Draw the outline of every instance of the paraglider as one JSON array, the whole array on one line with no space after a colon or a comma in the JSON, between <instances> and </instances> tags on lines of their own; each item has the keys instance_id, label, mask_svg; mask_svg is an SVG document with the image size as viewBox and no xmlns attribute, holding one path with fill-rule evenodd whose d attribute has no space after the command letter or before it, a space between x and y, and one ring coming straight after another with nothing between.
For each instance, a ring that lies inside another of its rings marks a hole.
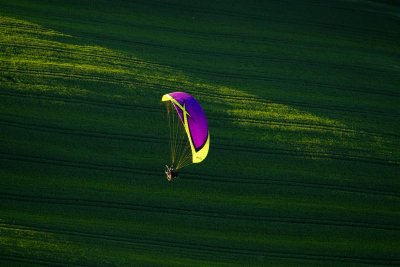
<instances>
[{"instance_id":1,"label":"paraglider","mask_svg":"<svg viewBox=\"0 0 400 267\"><path fill-rule=\"evenodd\" d=\"M178 176L178 170L193 163L201 163L207 156L209 151L210 141L210 137L207 119L204 111L196 99L190 94L183 92L172 92L162 96L162 102L165 102L170 134L171 165L166 165L165 173L167 180L171 181Z\"/></svg>"}]
</instances>

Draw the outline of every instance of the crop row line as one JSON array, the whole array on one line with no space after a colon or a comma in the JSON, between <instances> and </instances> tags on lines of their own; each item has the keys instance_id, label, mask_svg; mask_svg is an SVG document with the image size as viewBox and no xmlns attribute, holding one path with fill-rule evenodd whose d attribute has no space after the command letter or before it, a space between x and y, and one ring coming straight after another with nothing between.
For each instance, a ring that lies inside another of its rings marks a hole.
<instances>
[{"instance_id":1,"label":"crop row line","mask_svg":"<svg viewBox=\"0 0 400 267\"><path fill-rule=\"evenodd\" d=\"M400 166L400 162L395 160L391 160L375 157L366 156L358 155L344 154L340 154L332 152L324 152L308 151L304 150L300 151L285 149L281 148L265 147L260 148L244 146L239 145L235 145L235 148L232 148L232 144L226 145L219 144L215 147L225 150L230 150L234 152L240 151L245 152L266 155L284 155L293 157L304 158L312 158L327 159L344 161L368 163L381 165L388 166Z\"/></svg>"},{"instance_id":2,"label":"crop row line","mask_svg":"<svg viewBox=\"0 0 400 267\"><path fill-rule=\"evenodd\" d=\"M237 73L229 73L218 71L220 72L214 71L212 72L204 70L198 68L194 68L189 66L185 66L185 68L200 73L222 77L236 78L252 80L276 81L288 81L287 76L285 79L281 79L269 77L265 77L265 75L260 75ZM361 92L366 93L386 95L395 96L399 96L396 92L380 92L372 91L367 88L356 88L356 90L353 86L351 91ZM336 89L342 90L340 89L342 88L329 85L323 83L319 83L318 86L320 87L324 87ZM304 83L308 81L296 79L289 79L290 81L296 83ZM166 66L173 68L177 68L177 66L161 65ZM343 90L350 91L348 88ZM233 56L230 53L229 56Z\"/></svg>"},{"instance_id":3,"label":"crop row line","mask_svg":"<svg viewBox=\"0 0 400 267\"><path fill-rule=\"evenodd\" d=\"M380 196L399 197L398 193L384 190L370 189L362 189L350 186L341 186L317 183L292 181L282 181L278 179L269 178L239 177L232 177L224 175L214 175L191 173L185 173L185 179L204 182L221 183L234 183L256 185L268 185L272 183L274 184L291 186L296 187L304 187L328 190L336 190L340 191L375 195ZM37 164L52 165L63 166L73 168L89 169L131 174L133 173L142 174L150 174L159 177L161 173L142 168L121 166L107 164L93 163L87 162L55 159L51 159L39 156L33 156L10 153L0 153L0 158L4 160L27 162Z\"/></svg>"},{"instance_id":4,"label":"crop row line","mask_svg":"<svg viewBox=\"0 0 400 267\"><path fill-rule=\"evenodd\" d=\"M221 251L211 251L207 245L203 246L179 242L169 242L164 240L158 239L143 238L142 234L140 237L134 236L127 237L125 236L118 236L102 233L96 233L61 229L57 229L46 227L30 226L24 225L8 224L0 224L0 229L25 230L63 235L73 236L77 236L81 238L86 238L106 240L106 241L116 243L121 247L127 247L132 248L134 247L135 251L142 251L148 254L149 250L148 247L157 247L158 252L161 249L168 251L168 255L175 254L179 257L183 255L193 257L199 257L202 259L210 254L215 254ZM234 253L231 253L229 251L222 251L225 255L218 254L218 258L223 258L231 260L236 258ZM178 251L171 251L171 248L175 249L178 248ZM247 256L251 254L243 254Z\"/></svg>"},{"instance_id":5,"label":"crop row line","mask_svg":"<svg viewBox=\"0 0 400 267\"><path fill-rule=\"evenodd\" d=\"M222 94L215 92L211 94L203 91L200 91L196 94L211 97L219 97L225 99L225 98L234 100L239 101L246 101L268 105L269 104L282 104L287 105L304 108L318 109L327 110L338 112L365 114L371 115L371 113L376 115L388 117L400 117L400 113L395 113L375 110L371 110L367 109L364 110L360 108L351 108L343 106L338 106L329 104L325 105L321 105L314 103L305 102L297 101L290 101L283 99L276 99L278 100L271 99L267 100L260 97L254 96L244 96L228 94Z\"/></svg>"},{"instance_id":6,"label":"crop row line","mask_svg":"<svg viewBox=\"0 0 400 267\"><path fill-rule=\"evenodd\" d=\"M319 105L314 103L308 103L296 101L290 101L278 99L276 103L309 108L327 110L338 112L349 112L353 113L366 114L370 115L371 113L376 115L388 117L399 117L400 114L393 114L392 112L388 112L373 110L363 110L359 108L355 109L345 107L341 106L323 105ZM208 93L200 90L196 92L197 95L201 95L212 98L221 98L228 99L234 101L246 101L268 105L269 104L273 104L275 100L266 100L256 96L241 96L230 94L221 94L216 92ZM148 82L141 81L135 84L135 83L130 82L134 85L141 85L143 84L152 89L157 90L161 87L171 89L169 90L174 90L174 88L165 84L150 83ZM6 70L8 71L17 73L17 70ZM30 92L31 96L34 96L35 93ZM101 101L104 103L110 103L112 102ZM35 96L39 96L37 92ZM105 82L111 82L106 80ZM13 93L7 93L11 95ZM64 76L60 78L65 78ZM127 81L122 81L125 83ZM129 106L125 104L123 105Z\"/></svg>"},{"instance_id":7,"label":"crop row line","mask_svg":"<svg viewBox=\"0 0 400 267\"><path fill-rule=\"evenodd\" d=\"M351 134L356 134L365 136L380 137L384 136L393 137L398 137L397 135L386 133L379 133L361 130L356 130L348 128L330 125L329 126L322 124L313 124L301 122L287 121L278 120L274 119L258 119L242 118L238 117L232 118L227 116L217 115L209 115L208 118L209 120L220 121L226 121L230 123L235 123L240 122L253 124L260 125L264 125L286 127L291 127L298 128L304 130L308 130L312 131L317 130L336 133ZM144 110L155 113L159 112L159 110L152 106L139 105L137 106L130 105L126 106L122 105L121 109L136 110ZM80 104L87 103L83 98L82 101L73 98L68 98L60 97L63 101L72 103L76 104ZM111 108L119 108L119 104L99 102L101 106L104 105ZM15 96L19 97L17 93L16 95L6 93L0 93L0 95ZM45 98L54 100L59 97L42 97ZM230 128L225 125L224 128ZM89 105L91 102L89 99ZM10 120L8 123L12 123ZM25 124L29 126L29 123ZM73 101L68 101L70 99Z\"/></svg>"},{"instance_id":8,"label":"crop row line","mask_svg":"<svg viewBox=\"0 0 400 267\"><path fill-rule=\"evenodd\" d=\"M260 123L272 125L276 125L296 127L312 129L332 130L328 127L309 125L306 124L304 125L297 123L291 123L271 121L260 121L248 119L243 119L239 118L238 120L243 122L254 123ZM13 121L7 120L3 120L3 123L7 123L9 125L13 125L17 127L28 127L35 128L39 130L44 127L48 129L53 128L42 125L35 125L31 123L18 123ZM396 161L388 161L381 158L373 157L369 156L345 155L349 158L357 158L361 160L368 160L380 162L390 163L397 165ZM330 152L324 153L320 153L312 151L303 151L302 153L313 157L318 156L329 157L329 156L337 158L344 156L341 154L337 154ZM295 151L290 150L271 148L267 147L260 149L253 147L242 147L248 149L248 151L257 152L262 152L267 149L268 150L277 150L291 153ZM219 117L213 118L211 115L210 119L232 121L232 118ZM104 136L113 136L118 139L115 134L113 135L109 133L100 133ZM340 129L339 130L343 132L358 133L357 131L353 131ZM77 131L73 129L64 129L66 128L60 130L62 131L75 132ZM359 149L357 152L369 152L367 151L363 151ZM296 151L296 155L302 152ZM144 109L141 106L140 109ZM360 134L364 134L362 131ZM336 131L339 129L335 129Z\"/></svg>"},{"instance_id":9,"label":"crop row line","mask_svg":"<svg viewBox=\"0 0 400 267\"><path fill-rule=\"evenodd\" d=\"M345 155L332 152L326 152L324 153L312 151L297 151L288 149L267 147L261 147L261 148L249 146L245 146L237 144L232 149L232 145L219 143L213 146L218 149L229 150L236 152L240 151L249 153L266 154L288 155L298 157L325 158L352 161L356 161L379 164L394 166L400 165L400 163L394 160L390 160L376 157L357 155L353 155L349 154ZM138 136L130 135L113 134L108 132L85 131L85 132L73 129L68 129L59 127L40 125L29 123L19 123L11 121L3 121L0 123L20 128L27 128L39 131L51 131L66 134L81 136L93 136L106 138L110 138L118 140L129 139L137 141ZM150 136L145 138L142 136L139 140L141 142L148 142L152 143L156 140L161 143L167 143L169 140L158 138L156 139Z\"/></svg>"},{"instance_id":10,"label":"crop row line","mask_svg":"<svg viewBox=\"0 0 400 267\"><path fill-rule=\"evenodd\" d=\"M63 262L40 258L41 259L31 256L16 255L4 254L4 252L0 252L0 261L3 261L14 262L14 264L18 264L17 267L20 264L30 264L34 263L35 265L48 266L60 266L64 267L73 266L82 267L86 267L89 265L78 265L75 263L65 263L65 259Z\"/></svg>"},{"instance_id":11,"label":"crop row line","mask_svg":"<svg viewBox=\"0 0 400 267\"><path fill-rule=\"evenodd\" d=\"M21 43L16 43L0 42L1 45L5 47L16 47L33 49L38 50L49 50L61 53L70 54L89 56L105 59L114 59L137 64L142 64L142 68L150 69L149 66L156 67L160 69L165 69L170 71L178 69L183 69L205 74L222 77L226 77L227 74L229 77L236 76L239 73L232 73L217 71L208 71L203 68L196 68L192 66L179 64L180 65L167 64L163 64L147 61L143 61L126 56L127 57L86 52L64 49L60 47L50 45L36 44L36 45ZM229 57L242 58L252 58L256 60L260 60L275 63L300 63L320 67L327 66L342 70L344 69L368 71L377 73L380 75L390 74L386 71L380 70L377 69L359 65L347 65L330 62L320 62L313 60L304 60L292 58L282 58L267 56L256 56L236 54L229 54ZM121 61L118 65L126 67L132 67L128 64L122 64ZM262 77L259 75L254 75L251 77ZM245 76L241 72L241 76Z\"/></svg>"},{"instance_id":12,"label":"crop row line","mask_svg":"<svg viewBox=\"0 0 400 267\"><path fill-rule=\"evenodd\" d=\"M191 13L195 12L215 16L227 16L233 18L244 19L248 21L258 22L270 22L284 24L294 24L298 25L300 24L317 27L321 27L325 30L329 29L334 32L356 34L371 34L371 29L367 29L358 27L354 27L347 25L339 25L296 18L295 19L285 18L284 20L277 18L257 16L240 12L217 9L212 10L210 9L197 6L196 9L180 4L169 3L167 4L160 1L150 3L152 7L157 6L167 8L175 7L180 10L185 10ZM113 18L108 17L105 19L101 20L94 17L83 19L80 17L76 17L72 18L62 14L57 14L57 18L67 21L79 22L87 24L95 22L97 24L106 24L121 25L121 22ZM395 32L391 32L373 29L373 32L383 37L387 40L397 41L397 35ZM148 6L149 3L142 1L136 1L135 4L140 4ZM133 22L123 21L125 27ZM145 26L141 24L136 26ZM255 37L251 36L249 37L252 39ZM131 25L135 27L135 24ZM188 30L180 29L186 31Z\"/></svg>"},{"instance_id":13,"label":"crop row line","mask_svg":"<svg viewBox=\"0 0 400 267\"><path fill-rule=\"evenodd\" d=\"M132 110L130 111L141 110L145 110L149 112L156 112L155 108L151 106L147 106L135 103L135 105L131 104L117 102L105 101L92 98L83 97L77 96L72 97L45 93L29 92L28 93L14 92L10 91L6 92L5 90L0 90L0 95L9 97L22 98L26 98L41 99L55 101L62 101L66 103L79 104L110 108L115 109Z\"/></svg>"},{"instance_id":14,"label":"crop row line","mask_svg":"<svg viewBox=\"0 0 400 267\"><path fill-rule=\"evenodd\" d=\"M393 133L380 133L368 130L357 130L345 127L322 124L318 123L314 124L303 122L285 121L273 119L242 118L238 117L232 118L218 114L214 116L211 114L207 117L211 120L220 121L224 120L231 123L242 122L258 125L272 125L286 127L293 127L303 129L314 130L329 131L334 133L355 134L374 137L385 137L396 138L400 136ZM9 91L7 92L3 90L0 95L14 97L25 97L41 99L60 100L67 103L91 105L96 106L103 106L111 108L115 108L129 110L145 110L149 112L159 113L160 111L158 107L142 105L143 104L129 104L106 101L96 100L92 98L73 96L75 97L66 97L58 95L41 94L32 92L27 93L22 93ZM207 95L210 97L218 97L218 95ZM205 94L199 93L200 96ZM235 97L231 98L235 100Z\"/></svg>"},{"instance_id":15,"label":"crop row line","mask_svg":"<svg viewBox=\"0 0 400 267\"><path fill-rule=\"evenodd\" d=\"M87 199L56 197L34 196L20 195L0 191L0 199L24 202L29 202L44 203L50 205L62 205L86 207L105 208L117 209L135 211L140 211L154 213L161 213L177 215L223 219L230 219L269 223L281 223L331 226L340 227L363 228L378 230L395 231L400 230L400 225L387 224L383 223L378 224L356 221L348 221L332 219L325 219L305 218L282 216L270 216L249 214L229 213L218 210L208 211L190 208L181 208L160 206L148 205L142 205L112 201L104 201Z\"/></svg>"},{"instance_id":16,"label":"crop row line","mask_svg":"<svg viewBox=\"0 0 400 267\"><path fill-rule=\"evenodd\" d=\"M53 71L40 69L36 69L36 70L32 68L23 70L19 69L1 68L0 70L7 72L11 72L20 74L21 73L44 76L64 78L68 80L72 78L80 78L85 79L89 81L101 82L115 84L124 84L137 85L138 82L140 82L155 86L161 85L157 83L152 83L143 81L139 79L130 77L129 75L129 79L125 78L126 79L121 78L117 79L115 77L111 78L109 73L104 73L107 77L96 75L94 73L86 74L78 73L80 74L74 73L66 74L65 72ZM322 88L326 88L336 90L336 89L341 90L375 94L392 97L400 96L399 94L392 92L385 92L371 91L359 89L354 89L342 87L339 87L327 84L313 83ZM282 82L286 79L279 78L273 77L275 78L265 78L271 81L277 81ZM307 83L307 81L298 80L297 83ZM163 80L169 83L170 82L167 78ZM139 74L136 75L140 77L147 78ZM160 86L167 86L165 83ZM137 81L133 84L132 80ZM126 76L127 74L121 75L119 76ZM237 76L232 74L232 77ZM241 74L238 74L240 78ZM168 87L172 87L171 85ZM244 97L241 98L244 99Z\"/></svg>"},{"instance_id":17,"label":"crop row line","mask_svg":"<svg viewBox=\"0 0 400 267\"><path fill-rule=\"evenodd\" d=\"M229 247L217 245L183 242L150 238L146 238L142 236L136 237L117 236L104 233L92 233L81 231L60 229L56 229L42 226L30 226L18 224L0 224L0 227L18 230L27 230L64 235L75 236L92 239L98 239L130 246L135 245L143 245L153 247L157 247L165 249L177 249L192 252L200 251L209 254L214 254L221 253L230 255L251 256L265 256L274 258L311 260L315 260L339 262L344 262L373 264L385 266L397 266L400 264L400 260L396 258L388 259L373 257L352 256L344 255L328 255L313 253L297 253L277 252L269 250Z\"/></svg>"},{"instance_id":18,"label":"crop row line","mask_svg":"<svg viewBox=\"0 0 400 267\"><path fill-rule=\"evenodd\" d=\"M129 140L144 143L142 142L165 144L167 140L162 138L152 136L144 135L121 134L117 133L88 130L83 131L74 129L63 128L58 126L50 126L35 124L17 123L14 118L13 120L9 120L3 121L3 125L33 130L53 132L64 134L69 134L81 136L112 139L119 140ZM216 144L216 149L229 150L233 151L240 150L246 152L249 150L253 151L258 150L265 153L268 148L257 148L236 144L234 150L228 141L221 139L222 143ZM364 193L372 193L369 191L361 190L357 188L341 187L333 186L335 185L322 184L322 188L328 188L346 191ZM241 182L259 183L265 181L265 178L259 179L245 177ZM289 182L289 186L294 183L298 186L300 185L310 187L315 187L315 184L308 184L293 182ZM282 181L269 178L269 182L278 182L282 183ZM232 177L228 177L228 182L232 182ZM383 191L379 193L387 195L388 193ZM291 150L283 150L283 152L291 152ZM321 184L316 186L321 188ZM277 149L273 148L272 151ZM13 116L16 118L19 116ZM375 193L377 191L371 191Z\"/></svg>"},{"instance_id":19,"label":"crop row line","mask_svg":"<svg viewBox=\"0 0 400 267\"><path fill-rule=\"evenodd\" d=\"M368 29L346 25L334 25L330 23L319 22L315 21L296 18L295 19L285 18L284 20L277 18L256 16L240 12L230 11L219 9L210 10L209 8L203 8L198 6L194 9L181 4L172 4L172 6L176 6L179 10L183 9L191 12L195 11L204 14L219 15L251 20L261 22L265 22L265 21L283 24L301 24L311 26L323 27L324 30L329 29L335 32L341 32L355 34L371 34L371 30L369 27ZM189 34L193 36L203 36L222 37L230 39L248 40L252 41L257 40L264 42L266 41L265 37L260 37L255 35L226 33L218 32L211 33L202 31L196 31L185 29L180 29L164 26L135 23L131 21L123 21L123 26L131 28L134 27L150 29L158 29L163 31L176 32L185 34ZM95 19L94 17L88 18L84 20L79 17L72 18L66 15L58 14L58 18L62 19L65 21L79 21L83 23L95 22L97 24L105 24L122 25L120 21L109 17L104 20ZM398 36L397 33L373 29L374 33L380 35L388 40L397 40ZM169 8L171 7L171 3L166 4L162 2L158 1L158 3L152 2L152 6L156 5ZM148 3L143 1L136 1L135 4L143 4L148 5ZM21 24L29 28L37 27L38 26ZM9 22L4 23L17 24L21 23ZM285 41L290 43L290 40ZM296 44L293 41L291 43Z\"/></svg>"},{"instance_id":20,"label":"crop row line","mask_svg":"<svg viewBox=\"0 0 400 267\"><path fill-rule=\"evenodd\" d=\"M221 16L226 16L232 18L246 19L251 21L264 22L273 22L283 24L293 24L297 25L301 24L309 26L314 26L321 27L325 30L329 29L338 32L354 34L358 34L371 35L371 28L366 28L354 27L347 25L337 25L296 18L297 19L291 19L286 17L283 19L273 18L270 16L256 16L246 13L234 11L229 11L221 9L216 9L204 8L197 5L195 9L180 3L165 3L159 0L151 3L152 8L156 5L166 8L176 8L180 10L188 11L192 13L194 12L211 15ZM391 32L374 29L373 28L373 32L393 41L397 41L398 36L398 32ZM150 4L145 1L137 1L134 3L139 3L147 6Z\"/></svg>"},{"instance_id":21,"label":"crop row line","mask_svg":"<svg viewBox=\"0 0 400 267\"><path fill-rule=\"evenodd\" d=\"M359 46L355 47L350 46L346 45L342 45L323 43L316 45L311 42L307 42L305 45L303 39L302 42L269 37L267 38L268 42L261 42L264 44L272 43L275 44L281 44L290 45L296 47L306 47L307 49L312 48L329 49L330 52L333 49L343 50L344 47L347 50L353 50L358 52L362 51L366 53L371 53L371 48L367 49ZM75 29L74 33L76 37L83 39L96 39L100 40L103 38L113 41L118 41L127 43L129 42L137 44L141 43L137 40L143 40L143 38L137 39L136 38L136 42L132 37L129 39L116 38L109 35L92 32L86 32L79 29ZM228 52L222 52L207 50L203 50L196 48L190 48L186 47L184 50L192 54L202 54L210 52L222 55L236 55ZM173 48L176 50L182 50L182 46L165 45L161 47L168 47ZM397 52L389 53L394 56L398 56ZM249 57L256 57L256 55L252 54L248 54ZM106 23L104 20L100 23ZM386 55L389 52L385 51ZM156 45L154 42L152 44Z\"/></svg>"},{"instance_id":22,"label":"crop row line","mask_svg":"<svg viewBox=\"0 0 400 267\"><path fill-rule=\"evenodd\" d=\"M229 73L218 71L210 71L193 68L198 72L202 72L208 75L223 77L233 79L254 80L283 83L281 82L290 83L296 85L308 85L313 87L317 87L330 90L336 90L348 92L353 92L366 94L379 95L390 97L400 97L400 94L394 91L378 91L373 88L362 87L358 86L350 86L352 87L341 85L339 86L326 83L318 82L313 81L312 84L310 81L303 79L298 79L286 77L285 78L279 77L269 77L264 74L257 74ZM52 72L48 70L38 69L36 72L37 74L52 73L56 73L60 75L67 76L65 73ZM36 73L32 68L29 70L24 70L25 73L29 73L30 70L33 73ZM104 79L103 77L99 77L99 79ZM83 76L88 76L80 74ZM122 81L126 82L125 80ZM11 69L8 70L11 71Z\"/></svg>"},{"instance_id":23,"label":"crop row line","mask_svg":"<svg viewBox=\"0 0 400 267\"><path fill-rule=\"evenodd\" d=\"M136 64L135 67L139 67L147 69L150 69L154 71L154 67L156 67L160 70L169 70L169 71L173 70L172 67L155 63L148 61L143 61L130 57L126 57L113 55L109 55L97 53L83 52L79 50L65 49L56 46L48 45L44 45L34 44L36 45L28 44L16 43L0 42L0 45L4 47L13 47L26 48L36 50L41 50L52 51L69 55L73 54L76 55L95 57L97 59L99 58L107 60L111 59L114 60L118 60L122 62L117 63L105 61L105 63L119 66L129 68L133 67L128 63L132 63ZM122 63L123 61L127 63Z\"/></svg>"},{"instance_id":24,"label":"crop row line","mask_svg":"<svg viewBox=\"0 0 400 267\"><path fill-rule=\"evenodd\" d=\"M320 82L316 83L315 81L311 82L307 80L301 79L296 79L287 77L283 78L273 77L269 77L264 74L260 75L237 73L226 74L221 71L219 75L217 71L209 72L204 70L208 74L216 76L229 77L227 78L237 79L256 80L272 82L284 82L288 83L289 82L296 85L304 85L317 86L321 88L338 90L348 92L354 92L367 94L387 96L394 97L400 97L400 94L394 91L377 91L372 88L363 87L357 86L358 87L352 86L351 87L342 85L338 86L328 84ZM181 53L189 53L193 54L190 49L172 46L164 44L157 44L150 42L129 40L129 45L136 44L143 46L150 47L167 48L171 49L172 48ZM123 39L118 39L114 37L98 34L98 39L108 39L112 41L118 41L123 42ZM218 54L225 54L221 52L212 51L207 52L211 55L218 56ZM204 52L194 53L204 56Z\"/></svg>"},{"instance_id":25,"label":"crop row line","mask_svg":"<svg viewBox=\"0 0 400 267\"><path fill-rule=\"evenodd\" d=\"M163 88L173 88L167 85L161 84L152 83L139 80L131 77L128 79L121 79L111 78L109 73L107 75L108 77L106 78L99 76L87 74L88 75L73 73L68 74L63 72L49 71L32 70L10 69L4 69L0 68L0 72L1 71L18 74L18 75L22 73L34 76L39 76L52 78L56 79L57 78L68 80L75 80L72 78L81 78L82 80L94 82L104 83L116 85L121 86L140 86L144 84L148 88L158 89Z\"/></svg>"}]
</instances>

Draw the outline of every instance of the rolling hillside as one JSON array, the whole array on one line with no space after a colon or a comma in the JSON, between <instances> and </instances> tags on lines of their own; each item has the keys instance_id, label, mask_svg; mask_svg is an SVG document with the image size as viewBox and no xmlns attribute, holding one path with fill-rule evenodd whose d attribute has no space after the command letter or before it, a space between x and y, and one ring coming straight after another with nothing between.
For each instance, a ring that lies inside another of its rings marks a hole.
<instances>
[{"instance_id":1,"label":"rolling hillside","mask_svg":"<svg viewBox=\"0 0 400 267\"><path fill-rule=\"evenodd\" d=\"M396 1L275 1L167 1L56 1L0 0L0 266L361 266L400 266L400 7ZM208 117L211 137L210 154L204 162L183 169L178 179L171 183L165 179L164 166L169 163L168 125L161 99L162 94L183 90L197 97Z\"/></svg>"}]
</instances>

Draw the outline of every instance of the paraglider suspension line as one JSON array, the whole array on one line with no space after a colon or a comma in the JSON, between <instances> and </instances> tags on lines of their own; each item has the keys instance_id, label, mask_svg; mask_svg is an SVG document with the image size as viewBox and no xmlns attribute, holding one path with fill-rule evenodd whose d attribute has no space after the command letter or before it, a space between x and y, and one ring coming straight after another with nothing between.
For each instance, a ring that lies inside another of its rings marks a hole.
<instances>
[{"instance_id":1,"label":"paraglider suspension line","mask_svg":"<svg viewBox=\"0 0 400 267\"><path fill-rule=\"evenodd\" d=\"M186 133L184 127L181 122L179 116L173 109L175 108L174 105L169 102L167 104L167 112L169 123L170 133L170 137L171 159L172 163L171 166L175 166L177 170L186 166L192 163L191 160L191 153L189 141L186 136Z\"/></svg>"}]
</instances>

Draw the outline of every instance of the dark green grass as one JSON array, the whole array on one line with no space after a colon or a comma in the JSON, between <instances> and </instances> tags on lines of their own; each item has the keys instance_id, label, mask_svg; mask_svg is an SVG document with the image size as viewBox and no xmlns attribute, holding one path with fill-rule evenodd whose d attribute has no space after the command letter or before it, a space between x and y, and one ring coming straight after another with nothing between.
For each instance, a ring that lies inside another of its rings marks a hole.
<instances>
[{"instance_id":1,"label":"dark green grass","mask_svg":"<svg viewBox=\"0 0 400 267\"><path fill-rule=\"evenodd\" d=\"M181 1L112 1L41 1L0 1L0 265L103 266L396 266L400 264L399 125L400 91L399 8L387 1L331 1L327 2L307 1L268 1L262 4L251 1L227 1L192 3ZM160 99L164 93L180 90L190 92L198 98L208 115L211 134L211 151L205 162L185 168L176 182L168 183L161 172L169 159L168 129Z\"/></svg>"}]
</instances>

